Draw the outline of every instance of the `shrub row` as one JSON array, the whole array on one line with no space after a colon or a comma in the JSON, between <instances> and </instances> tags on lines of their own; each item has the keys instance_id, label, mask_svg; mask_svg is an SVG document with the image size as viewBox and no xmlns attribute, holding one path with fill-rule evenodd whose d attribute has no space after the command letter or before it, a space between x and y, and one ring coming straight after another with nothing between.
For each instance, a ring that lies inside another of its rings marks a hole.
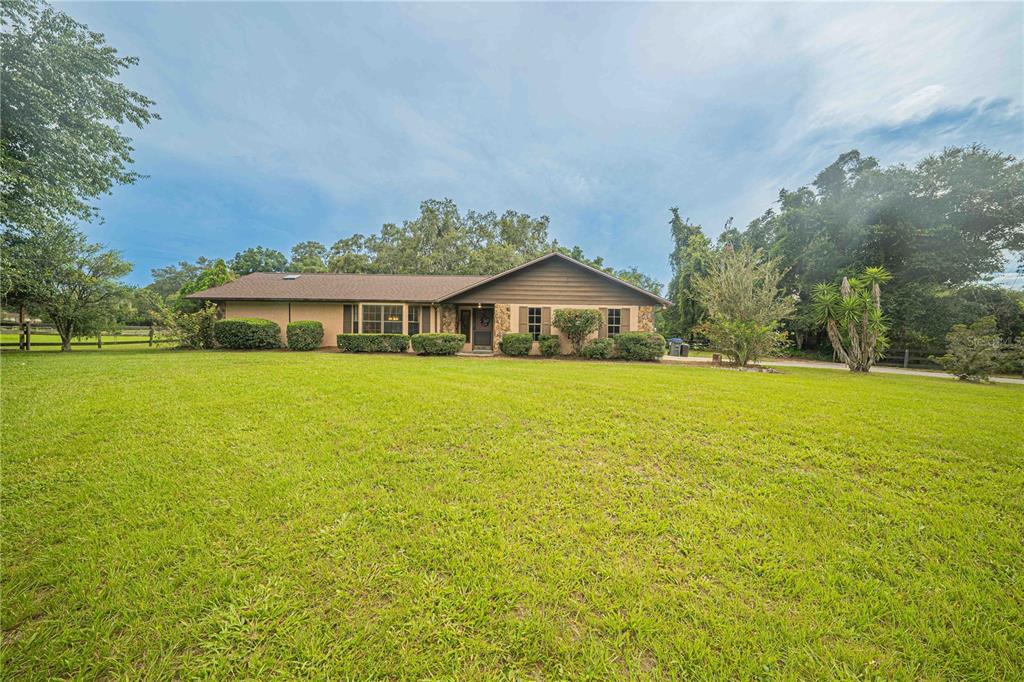
<instances>
[{"instance_id":1,"label":"shrub row","mask_svg":"<svg viewBox=\"0 0 1024 682\"><path fill-rule=\"evenodd\" d=\"M665 339L660 334L648 332L624 332L613 338L594 339L586 343L580 351L580 356L592 359L608 359L614 357L636 361L655 361L664 355L666 347ZM504 335L500 348L504 354L512 356L524 356L528 354L533 344L532 336L528 334L517 333ZM557 335L542 335L539 340L539 348L542 354L549 357L560 354L561 342Z\"/></svg>"},{"instance_id":2,"label":"shrub row","mask_svg":"<svg viewBox=\"0 0 1024 682\"><path fill-rule=\"evenodd\" d=\"M417 353L427 355L453 355L461 350L466 341L465 336L461 334L445 333L422 333L411 336L411 343L413 350Z\"/></svg>"},{"instance_id":3,"label":"shrub row","mask_svg":"<svg viewBox=\"0 0 1024 682\"><path fill-rule=\"evenodd\" d=\"M279 325L269 320L254 318L230 318L216 321L213 326L213 337L218 345L230 349L271 349L280 347L280 329Z\"/></svg>"},{"instance_id":4,"label":"shrub row","mask_svg":"<svg viewBox=\"0 0 1024 682\"><path fill-rule=\"evenodd\" d=\"M299 351L308 351L320 348L324 334L322 322L310 320L290 322L287 326L287 344L289 349Z\"/></svg>"},{"instance_id":5,"label":"shrub row","mask_svg":"<svg viewBox=\"0 0 1024 682\"><path fill-rule=\"evenodd\" d=\"M409 348L410 336L401 334L337 334L337 346L341 352L404 352Z\"/></svg>"}]
</instances>

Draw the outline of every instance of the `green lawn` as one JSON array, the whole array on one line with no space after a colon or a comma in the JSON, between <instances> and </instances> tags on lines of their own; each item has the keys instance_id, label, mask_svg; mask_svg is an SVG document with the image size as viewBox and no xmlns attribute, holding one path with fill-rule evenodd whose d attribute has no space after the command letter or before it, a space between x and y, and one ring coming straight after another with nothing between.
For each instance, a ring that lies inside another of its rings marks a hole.
<instances>
[{"instance_id":1,"label":"green lawn","mask_svg":"<svg viewBox=\"0 0 1024 682\"><path fill-rule=\"evenodd\" d=\"M4 677L229 678L580 678L589 677L1022 679L1024 672L1024 386L963 384L943 379L799 369L773 375L693 367L522 360L140 350L120 353L6 354L2 357L2 669Z\"/></svg>"}]
</instances>

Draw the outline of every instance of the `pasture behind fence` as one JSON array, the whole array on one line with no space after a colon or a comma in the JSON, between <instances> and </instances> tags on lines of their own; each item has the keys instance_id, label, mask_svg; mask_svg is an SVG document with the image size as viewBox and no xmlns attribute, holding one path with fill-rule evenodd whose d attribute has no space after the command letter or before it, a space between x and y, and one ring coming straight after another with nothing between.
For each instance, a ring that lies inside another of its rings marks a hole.
<instances>
[{"instance_id":1,"label":"pasture behind fence","mask_svg":"<svg viewBox=\"0 0 1024 682\"><path fill-rule=\"evenodd\" d=\"M71 347L91 347L102 348L109 345L146 345L150 347L173 341L165 335L166 329L150 325L126 325L114 331L98 335L94 339L90 337L74 337L70 343ZM31 350L35 348L62 346L57 329L51 324L16 323L5 322L0 324L0 335L7 336L17 335L17 341L0 340L0 348L16 348L20 350Z\"/></svg>"}]
</instances>

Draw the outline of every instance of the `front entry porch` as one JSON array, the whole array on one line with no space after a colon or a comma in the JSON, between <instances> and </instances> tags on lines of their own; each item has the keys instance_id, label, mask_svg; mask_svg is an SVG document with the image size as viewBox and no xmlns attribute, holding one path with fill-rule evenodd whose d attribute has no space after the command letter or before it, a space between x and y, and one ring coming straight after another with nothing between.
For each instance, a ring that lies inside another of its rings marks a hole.
<instances>
[{"instance_id":1,"label":"front entry porch","mask_svg":"<svg viewBox=\"0 0 1024 682\"><path fill-rule=\"evenodd\" d=\"M463 348L463 352L478 352L489 353L493 352L494 330L494 305L460 306L458 312L459 332L465 336L467 341Z\"/></svg>"}]
</instances>

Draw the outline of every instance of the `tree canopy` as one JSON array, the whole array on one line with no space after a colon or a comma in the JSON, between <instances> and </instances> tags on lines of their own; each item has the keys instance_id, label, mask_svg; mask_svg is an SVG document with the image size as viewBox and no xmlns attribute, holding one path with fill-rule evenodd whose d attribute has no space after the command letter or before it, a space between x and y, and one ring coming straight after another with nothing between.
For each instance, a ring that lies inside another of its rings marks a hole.
<instances>
[{"instance_id":1,"label":"tree canopy","mask_svg":"<svg viewBox=\"0 0 1024 682\"><path fill-rule=\"evenodd\" d=\"M230 268L236 275L241 276L255 272L280 272L286 270L288 263L288 259L282 252L260 246L256 246L237 253L228 263Z\"/></svg>"},{"instance_id":2,"label":"tree canopy","mask_svg":"<svg viewBox=\"0 0 1024 682\"><path fill-rule=\"evenodd\" d=\"M113 185L134 183L140 176L132 169L131 140L116 127L125 123L140 128L158 116L152 109L154 102L116 80L122 71L138 62L136 58L121 56L97 33L47 5L26 0L5 1L0 9L4 28L0 35L0 79L4 85L0 104L0 189L3 207L0 216L4 229L25 230L74 221L91 221L99 216L90 201L110 191Z\"/></svg>"},{"instance_id":3,"label":"tree canopy","mask_svg":"<svg viewBox=\"0 0 1024 682\"><path fill-rule=\"evenodd\" d=\"M810 310L812 289L817 283L834 281L837 276L852 276L870 266L883 266L893 277L887 288L886 316L890 318L892 340L921 347L940 342L949 326L939 329L921 324L950 293L976 284L1005 265L1006 252L1024 252L1024 164L1013 157L976 145L946 149L911 166L899 164L886 167L852 149L820 172L810 186L780 191L778 204L750 223L745 230L729 230L720 237L720 244L748 244L777 260L785 270L784 287L802 297L796 318L789 323L798 338L817 333Z\"/></svg>"}]
</instances>

